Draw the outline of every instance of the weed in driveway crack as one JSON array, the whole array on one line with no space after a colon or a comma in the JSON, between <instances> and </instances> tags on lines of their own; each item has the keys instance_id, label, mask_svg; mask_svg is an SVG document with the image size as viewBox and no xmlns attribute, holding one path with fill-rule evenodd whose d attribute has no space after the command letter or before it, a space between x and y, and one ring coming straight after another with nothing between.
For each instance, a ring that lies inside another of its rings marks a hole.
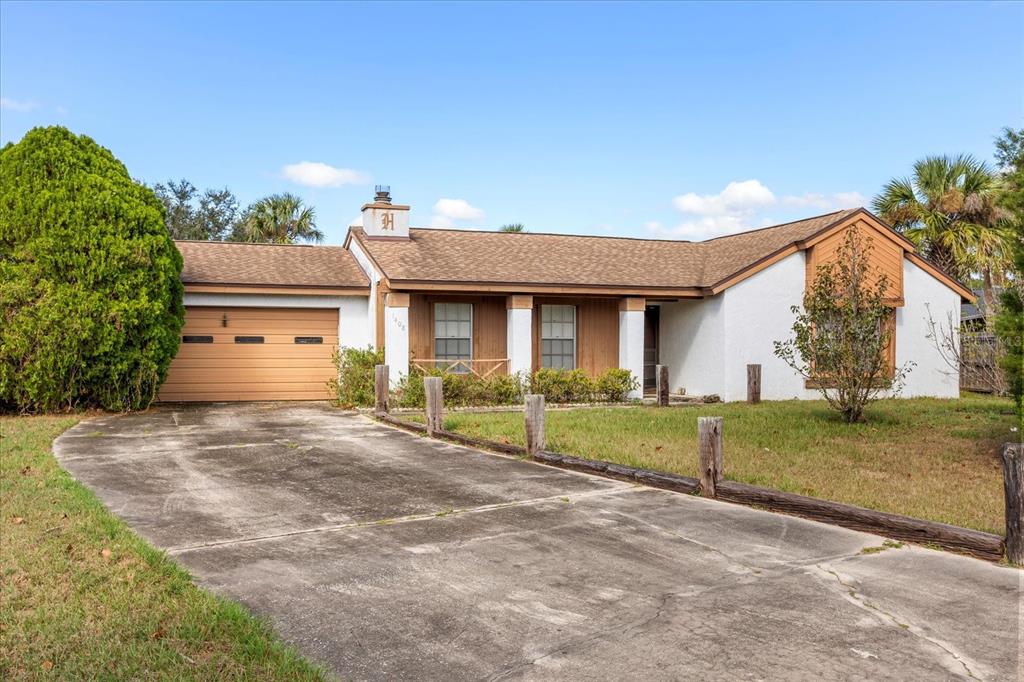
<instances>
[{"instance_id":1,"label":"weed in driveway crack","mask_svg":"<svg viewBox=\"0 0 1024 682\"><path fill-rule=\"evenodd\" d=\"M904 543L891 540L885 540L882 545L863 548L859 553L863 555L875 554L889 549L899 549L904 547Z\"/></svg>"}]
</instances>

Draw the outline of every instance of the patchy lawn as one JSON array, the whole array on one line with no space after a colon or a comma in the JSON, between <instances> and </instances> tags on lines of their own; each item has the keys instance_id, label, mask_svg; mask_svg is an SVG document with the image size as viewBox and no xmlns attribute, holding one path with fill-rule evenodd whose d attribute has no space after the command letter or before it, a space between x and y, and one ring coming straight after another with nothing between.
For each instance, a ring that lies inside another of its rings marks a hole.
<instances>
[{"instance_id":1,"label":"patchy lawn","mask_svg":"<svg viewBox=\"0 0 1024 682\"><path fill-rule=\"evenodd\" d=\"M556 452L697 477L697 416L724 416L725 477L732 480L1002 534L1004 530L1002 472L999 451L1003 443L1020 437L1010 429L1018 423L1011 400L966 395L958 400L916 399L878 401L868 408L866 424L845 425L820 401L778 401L751 405L732 403L661 409L651 407L566 410L549 410L546 419L548 448ZM445 428L469 435L525 445L522 413L451 413L445 417Z\"/></svg>"},{"instance_id":2,"label":"patchy lawn","mask_svg":"<svg viewBox=\"0 0 1024 682\"><path fill-rule=\"evenodd\" d=\"M0 679L50 678L55 679L257 679L320 680L324 675L275 638L270 629L238 605L213 596L195 587L188 574L131 532L124 523L109 513L90 491L73 480L57 464L50 451L51 440L78 420L72 416L41 416L0 418Z\"/></svg>"}]
</instances>

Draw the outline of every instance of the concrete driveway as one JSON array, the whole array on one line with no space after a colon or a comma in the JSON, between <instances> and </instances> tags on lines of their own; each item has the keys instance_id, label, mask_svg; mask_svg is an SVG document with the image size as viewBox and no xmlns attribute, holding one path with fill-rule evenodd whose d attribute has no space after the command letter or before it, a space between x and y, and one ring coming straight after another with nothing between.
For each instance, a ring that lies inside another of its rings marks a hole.
<instances>
[{"instance_id":1,"label":"concrete driveway","mask_svg":"<svg viewBox=\"0 0 1024 682\"><path fill-rule=\"evenodd\" d=\"M283 637L345 679L623 679L1015 679L1020 669L1022 572L915 546L864 554L863 549L882 545L879 537L756 510L584 475L434 442L317 404L217 404L87 420L59 438L54 448L61 465L99 494L109 508L190 570L200 584L265 616Z\"/></svg>"}]
</instances>

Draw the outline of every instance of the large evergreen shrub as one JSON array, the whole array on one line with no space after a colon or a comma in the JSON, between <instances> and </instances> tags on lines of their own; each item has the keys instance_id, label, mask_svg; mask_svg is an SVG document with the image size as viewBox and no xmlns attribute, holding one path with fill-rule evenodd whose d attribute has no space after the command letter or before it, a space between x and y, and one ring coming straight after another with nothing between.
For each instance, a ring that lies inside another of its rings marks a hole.
<instances>
[{"instance_id":1,"label":"large evergreen shrub","mask_svg":"<svg viewBox=\"0 0 1024 682\"><path fill-rule=\"evenodd\" d=\"M165 227L161 203L150 189L132 180L123 164L89 137L75 135L61 126L31 129L20 142L7 144L0 154L0 407L22 411L42 411L88 406L117 410L145 408L155 397L178 346L184 312L180 276L182 260Z\"/></svg>"}]
</instances>

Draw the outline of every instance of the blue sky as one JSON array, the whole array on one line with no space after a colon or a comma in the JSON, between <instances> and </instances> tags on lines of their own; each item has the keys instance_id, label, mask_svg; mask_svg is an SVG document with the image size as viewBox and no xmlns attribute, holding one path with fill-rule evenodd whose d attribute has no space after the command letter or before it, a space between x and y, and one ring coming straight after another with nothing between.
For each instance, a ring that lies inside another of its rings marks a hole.
<instances>
[{"instance_id":1,"label":"blue sky","mask_svg":"<svg viewBox=\"0 0 1024 682\"><path fill-rule=\"evenodd\" d=\"M532 231L699 238L821 213L868 200L890 176L905 174L915 159L928 154L971 153L990 160L993 139L1004 125L1024 126L1024 4L978 2L967 4L466 4L109 4L0 4L0 140L18 140L31 126L57 124L91 136L122 159L134 177L151 183L184 176L200 187L230 187L244 203L273 192L293 191L315 206L328 242L338 243L377 183L390 184L396 201L412 204L412 225L492 228L521 221Z\"/></svg>"}]
</instances>

